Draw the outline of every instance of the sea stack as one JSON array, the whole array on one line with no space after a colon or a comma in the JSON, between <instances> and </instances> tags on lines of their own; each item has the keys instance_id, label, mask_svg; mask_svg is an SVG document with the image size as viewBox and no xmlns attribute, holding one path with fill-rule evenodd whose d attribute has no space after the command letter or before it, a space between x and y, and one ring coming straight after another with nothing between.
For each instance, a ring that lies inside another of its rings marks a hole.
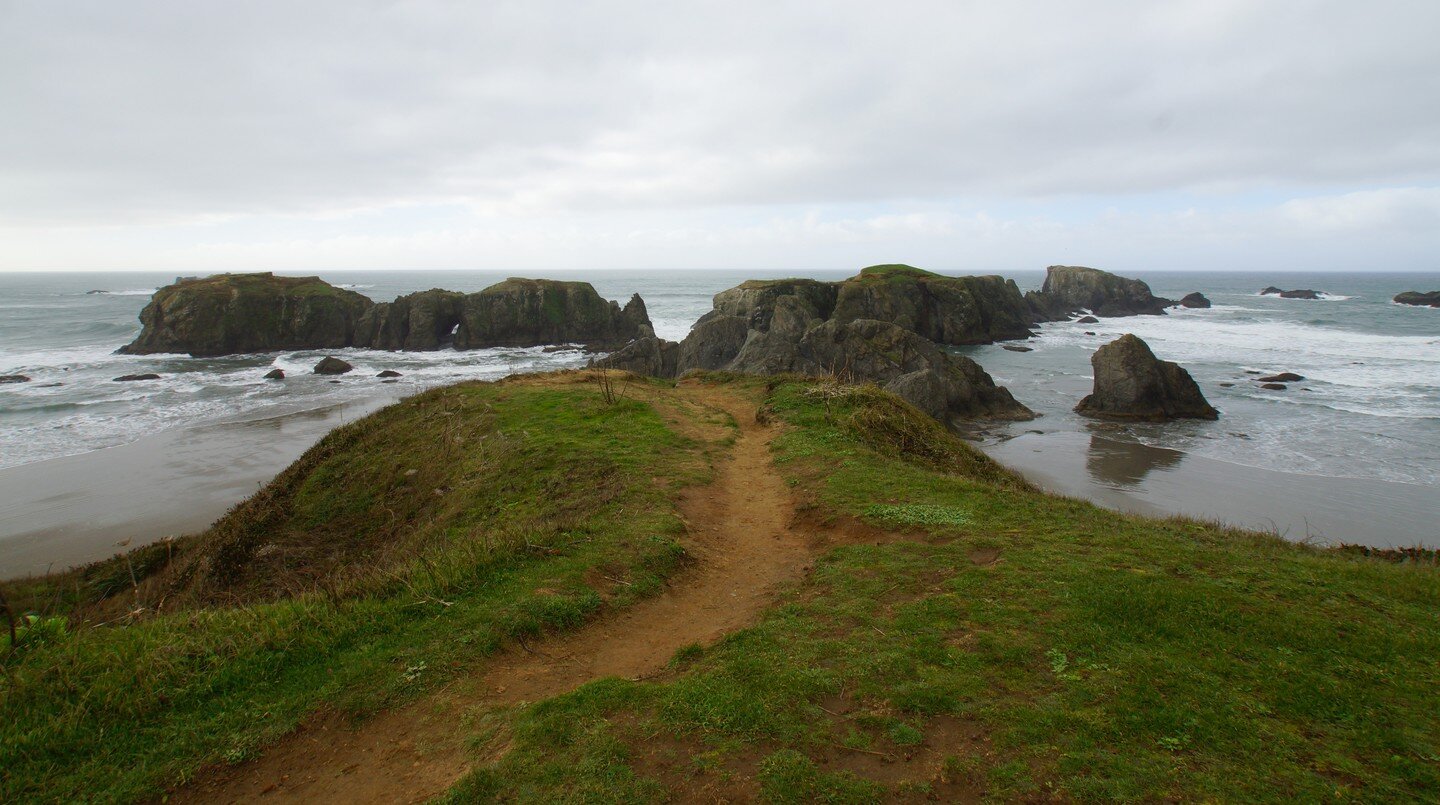
<instances>
[{"instance_id":1,"label":"sea stack","mask_svg":"<svg viewBox=\"0 0 1440 805\"><path fill-rule=\"evenodd\" d=\"M1413 291L1406 291L1393 297L1393 301L1398 304L1417 306L1426 306L1440 308L1440 291L1423 292Z\"/></svg>"},{"instance_id":2,"label":"sea stack","mask_svg":"<svg viewBox=\"0 0 1440 805\"><path fill-rule=\"evenodd\" d=\"M1164 315L1166 307L1175 304L1172 300L1154 296L1146 283L1140 280L1122 277L1099 269L1080 266L1049 266L1041 292L1026 294L1036 317L1045 320L1060 320L1068 318L1071 313L1088 310L1101 317L1120 317L1134 315Z\"/></svg>"},{"instance_id":3,"label":"sea stack","mask_svg":"<svg viewBox=\"0 0 1440 805\"><path fill-rule=\"evenodd\" d=\"M1132 334L1126 334L1096 351L1091 359L1094 375L1093 391L1076 406L1076 411L1085 416L1115 419L1162 421L1181 418L1217 419L1219 412L1209 404L1188 372L1175 363L1158 359L1143 340Z\"/></svg>"}]
</instances>

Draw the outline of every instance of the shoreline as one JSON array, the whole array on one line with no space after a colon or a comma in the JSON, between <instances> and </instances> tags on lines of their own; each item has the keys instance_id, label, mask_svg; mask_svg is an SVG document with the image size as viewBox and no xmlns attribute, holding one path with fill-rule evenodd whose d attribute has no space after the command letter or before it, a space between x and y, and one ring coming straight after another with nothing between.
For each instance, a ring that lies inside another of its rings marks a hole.
<instances>
[{"instance_id":1,"label":"shoreline","mask_svg":"<svg viewBox=\"0 0 1440 805\"><path fill-rule=\"evenodd\" d=\"M1101 434L1063 430L1022 433L1011 438L979 445L980 450L1049 493L1084 499L1110 509L1157 517L1181 515L1278 535L1290 541L1329 546L1344 544L1386 549L1440 546L1440 531L1421 505L1434 487L1391 481L1311 475L1258 468L1175 450L1115 439Z\"/></svg>"},{"instance_id":2,"label":"shoreline","mask_svg":"<svg viewBox=\"0 0 1440 805\"><path fill-rule=\"evenodd\" d=\"M200 531L259 489L332 429L406 397L405 393L380 393L365 399L253 418L221 420L165 430L119 446L0 469L0 578L8 579L59 571L112 557L122 551L166 538Z\"/></svg>"}]
</instances>

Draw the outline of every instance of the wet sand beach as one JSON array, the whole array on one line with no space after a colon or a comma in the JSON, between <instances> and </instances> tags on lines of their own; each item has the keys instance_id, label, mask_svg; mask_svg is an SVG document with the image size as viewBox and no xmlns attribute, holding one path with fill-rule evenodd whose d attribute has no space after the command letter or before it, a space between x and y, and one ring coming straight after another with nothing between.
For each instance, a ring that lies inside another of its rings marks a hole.
<instances>
[{"instance_id":1,"label":"wet sand beach","mask_svg":"<svg viewBox=\"0 0 1440 805\"><path fill-rule=\"evenodd\" d=\"M1428 501L1433 500L1434 487L1373 479L1325 477L1261 469L1169 449L1116 439L1097 433L1057 431L1025 434L981 447L986 453L1048 491L1089 500L1112 509L1150 515L1182 514L1262 531L1274 531L1291 540L1328 544L1344 542L1385 548L1440 544L1440 530Z\"/></svg>"},{"instance_id":2,"label":"wet sand beach","mask_svg":"<svg viewBox=\"0 0 1440 805\"><path fill-rule=\"evenodd\" d=\"M107 558L127 548L203 529L282 470L330 430L397 400L400 392L308 411L281 413L262 418L204 424L160 432L125 445L0 470L0 578L39 574Z\"/></svg>"}]
</instances>

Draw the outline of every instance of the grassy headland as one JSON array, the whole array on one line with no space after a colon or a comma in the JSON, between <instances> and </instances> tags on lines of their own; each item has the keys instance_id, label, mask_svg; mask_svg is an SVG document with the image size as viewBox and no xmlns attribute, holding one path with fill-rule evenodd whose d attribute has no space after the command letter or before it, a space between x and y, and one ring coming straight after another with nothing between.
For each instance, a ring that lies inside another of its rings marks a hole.
<instances>
[{"instance_id":1,"label":"grassy headland","mask_svg":"<svg viewBox=\"0 0 1440 805\"><path fill-rule=\"evenodd\" d=\"M604 679L529 706L495 707L472 728L474 771L447 795L450 801L658 801L678 797L854 802L892 799L1417 800L1440 788L1440 572L1307 547L1194 521L1132 517L1040 493L889 394L822 382L709 375L703 382L763 401L762 416L782 424L772 457L796 497L796 527L834 544L759 622L712 645L682 649L665 672L644 681ZM659 590L681 563L678 490L702 480L725 439L701 440L685 421L715 416L651 382L609 405L592 383L563 383L563 376L451 387L419 396L331 434L254 500L103 596L86 587L84 574L31 585L26 598L79 612L66 629L38 629L5 659L0 799L127 801L152 795L207 763L243 761L323 706L362 717L483 666L485 657L515 637L567 629Z\"/></svg>"}]
</instances>

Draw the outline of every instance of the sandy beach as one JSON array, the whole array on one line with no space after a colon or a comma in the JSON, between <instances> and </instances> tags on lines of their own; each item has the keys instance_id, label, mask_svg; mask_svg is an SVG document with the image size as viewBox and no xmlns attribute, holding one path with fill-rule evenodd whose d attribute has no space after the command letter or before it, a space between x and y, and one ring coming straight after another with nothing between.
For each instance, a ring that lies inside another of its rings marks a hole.
<instances>
[{"instance_id":1,"label":"sandy beach","mask_svg":"<svg viewBox=\"0 0 1440 805\"><path fill-rule=\"evenodd\" d=\"M281 471L330 430L396 401L399 392L341 405L239 421L218 422L168 430L116 447L0 470L0 579L48 572L109 557L129 547L201 530Z\"/></svg>"}]
</instances>

